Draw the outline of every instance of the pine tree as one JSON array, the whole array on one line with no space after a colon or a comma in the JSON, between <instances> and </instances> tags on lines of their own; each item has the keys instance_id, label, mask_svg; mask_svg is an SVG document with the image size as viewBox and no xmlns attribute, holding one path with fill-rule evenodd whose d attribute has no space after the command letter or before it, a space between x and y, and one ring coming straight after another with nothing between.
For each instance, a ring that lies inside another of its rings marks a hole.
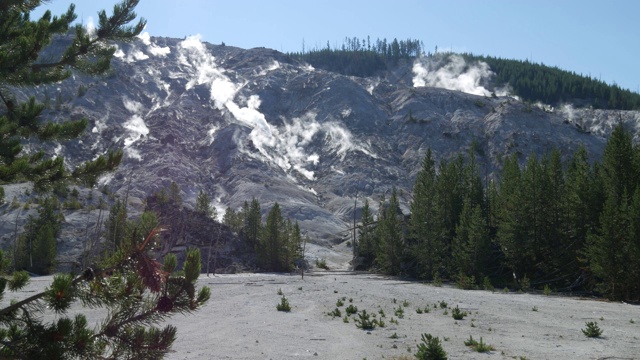
<instances>
[{"instance_id":1,"label":"pine tree","mask_svg":"<svg viewBox=\"0 0 640 360\"><path fill-rule=\"evenodd\" d=\"M586 251L590 269L596 277L597 288L609 297L615 299L626 298L633 294L633 289L638 285L629 283L627 275L634 271L629 268L637 265L629 262L635 247L633 216L633 207L632 196L636 193L638 169L634 168L636 152L633 148L630 134L624 129L622 125L618 125L611 134L604 151L601 175L602 183L606 198L603 211L600 216L600 226L597 232L593 233L588 236Z\"/></svg>"},{"instance_id":2,"label":"pine tree","mask_svg":"<svg viewBox=\"0 0 640 360\"><path fill-rule=\"evenodd\" d=\"M255 248L257 247L261 230L262 218L260 207L260 205L257 199L253 198L250 205L245 202L245 222L243 231L245 238L249 245Z\"/></svg>"},{"instance_id":3,"label":"pine tree","mask_svg":"<svg viewBox=\"0 0 640 360\"><path fill-rule=\"evenodd\" d=\"M279 204L276 202L270 210L267 216L266 224L262 230L263 234L260 239L260 243L258 255L264 268L273 271L285 271L287 266L284 262L287 256L286 252L285 231L285 222L282 216Z\"/></svg>"},{"instance_id":4,"label":"pine tree","mask_svg":"<svg viewBox=\"0 0 640 360\"><path fill-rule=\"evenodd\" d=\"M14 0L1 4L0 9L0 37L2 41L0 45L0 99L5 108L0 110L0 182L32 181L36 190L48 190L55 181L68 179L94 186L99 175L116 167L121 160L122 152L116 151L81 165L70 172L64 167L64 159L60 157L47 158L42 150L28 155L22 154L22 141L35 136L39 141L63 140L72 139L80 135L88 123L86 119L59 123L42 121L40 116L45 106L37 103L34 97L21 104L11 92L11 88L60 82L69 77L74 70L90 74L100 74L108 70L115 48L108 45L109 41L119 40L123 41L132 39L141 32L146 23L142 19L133 27L126 25L136 17L133 10L139 1L126 1L115 7L113 16L108 17L104 11L100 13L100 22L95 35L88 34L81 25L76 25L72 43L62 55L50 60L39 59L40 52L48 45L55 34L65 33L76 18L73 4L63 16L54 16L48 11L37 21L32 21L29 16L30 12L42 4L40 0Z\"/></svg>"},{"instance_id":5,"label":"pine tree","mask_svg":"<svg viewBox=\"0 0 640 360\"><path fill-rule=\"evenodd\" d=\"M404 241L403 216L400 208L396 189L393 188L389 203L382 212L382 217L378 219L377 227L379 230L380 239L377 260L379 264L387 274L396 275L400 274L403 260Z\"/></svg>"},{"instance_id":6,"label":"pine tree","mask_svg":"<svg viewBox=\"0 0 640 360\"><path fill-rule=\"evenodd\" d=\"M111 207L109 212L109 216L105 224L106 226L106 232L105 236L106 240L106 246L105 251L107 255L113 254L123 243L126 235L126 229L128 216L125 201L117 200Z\"/></svg>"},{"instance_id":7,"label":"pine tree","mask_svg":"<svg viewBox=\"0 0 640 360\"><path fill-rule=\"evenodd\" d=\"M201 263L199 251L189 248L182 271L176 271L176 256L165 256L164 266L150 258L149 254L159 229L149 230L151 221L143 216L141 223L128 228L126 237L111 257L76 276L69 274L56 275L46 290L0 308L0 359L67 359L71 358L94 359L158 359L166 355L176 337L176 328L170 325L161 329L154 327L172 314L191 312L202 306L211 297L209 288L195 289ZM42 121L40 114L45 107L32 98L21 104L9 89L61 82L75 71L98 75L109 69L111 58L115 50L108 42L131 40L143 30L146 21L141 20L134 26L127 25L137 17L133 11L139 0L124 0L114 7L111 17L101 10L95 34L88 34L80 24L76 26L71 44L62 54L51 59L40 59L40 54L55 34L66 33L75 17L73 4L63 16L53 18L48 10L38 21L31 21L30 12L45 2L38 0L12 0L0 2L0 161L0 183L30 181L37 191L45 191L61 180L69 180L93 186L100 175L115 168L122 157L122 151L112 152L67 171L61 157L47 158L42 151L24 155L22 142L32 137L41 142L76 138L88 124L86 120L58 123ZM51 268L50 254L54 253L57 222L42 220L55 215L42 213L31 227L35 233L32 243L43 244L35 247L43 268ZM74 302L81 306L106 309L104 319L91 327L83 313L70 318L66 313ZM29 281L28 273L16 270L12 275L0 277L0 297L4 296L6 290L14 291L22 289ZM0 272L4 274L10 269L0 251ZM42 314L49 311L56 314L54 322L44 322Z\"/></svg>"},{"instance_id":8,"label":"pine tree","mask_svg":"<svg viewBox=\"0 0 640 360\"><path fill-rule=\"evenodd\" d=\"M56 238L61 228L62 216L59 211L59 203L55 197L47 197L41 201L38 211L38 217L30 216L25 226L25 231L18 239L15 255L16 269L20 270L24 269L36 274L49 274L54 269L56 260Z\"/></svg>"},{"instance_id":9,"label":"pine tree","mask_svg":"<svg viewBox=\"0 0 640 360\"><path fill-rule=\"evenodd\" d=\"M522 175L516 154L505 160L498 191L498 195L495 203L496 211L497 241L504 256L504 263L513 273L516 280L524 277L527 271L531 269L531 256L529 248L528 233L529 226L527 224L532 220L528 216L528 210L523 201L523 196Z\"/></svg>"},{"instance_id":10,"label":"pine tree","mask_svg":"<svg viewBox=\"0 0 640 360\"><path fill-rule=\"evenodd\" d=\"M169 200L175 204L176 205L181 205L182 203L182 198L180 194L180 189L178 184L174 181L172 181L169 187L168 196Z\"/></svg>"},{"instance_id":11,"label":"pine tree","mask_svg":"<svg viewBox=\"0 0 640 360\"><path fill-rule=\"evenodd\" d=\"M213 217L214 213L214 209L211 204L211 200L207 193L202 190L200 190L197 196L196 201L195 208L195 212L200 213L208 217Z\"/></svg>"},{"instance_id":12,"label":"pine tree","mask_svg":"<svg viewBox=\"0 0 640 360\"><path fill-rule=\"evenodd\" d=\"M411 203L411 217L409 226L411 241L411 251L417 264L416 275L423 278L430 279L440 269L440 261L444 255L444 246L441 242L440 229L440 220L438 217L436 191L436 185L437 177L435 165L432 155L431 149L428 149L422 163L421 169L417 175L413 191L413 199Z\"/></svg>"},{"instance_id":13,"label":"pine tree","mask_svg":"<svg viewBox=\"0 0 640 360\"><path fill-rule=\"evenodd\" d=\"M368 199L366 199L362 209L361 224L358 231L359 233L359 245L357 249L359 258L361 258L359 266L367 269L371 267L375 261L377 244L374 230L372 226L374 222L373 215L370 208Z\"/></svg>"},{"instance_id":14,"label":"pine tree","mask_svg":"<svg viewBox=\"0 0 640 360\"><path fill-rule=\"evenodd\" d=\"M490 261L490 241L488 227L480 205L473 206L471 200L467 199L464 204L460 220L452 246L452 250L453 262L458 271L468 276L473 276L477 279L481 279L488 273L487 269Z\"/></svg>"}]
</instances>

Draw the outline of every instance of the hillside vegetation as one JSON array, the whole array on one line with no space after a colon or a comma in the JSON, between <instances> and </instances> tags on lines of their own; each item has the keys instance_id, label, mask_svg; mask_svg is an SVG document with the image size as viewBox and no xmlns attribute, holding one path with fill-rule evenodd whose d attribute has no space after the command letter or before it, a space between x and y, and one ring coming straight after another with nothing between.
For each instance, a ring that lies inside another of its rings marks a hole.
<instances>
[{"instance_id":1,"label":"hillside vegetation","mask_svg":"<svg viewBox=\"0 0 640 360\"><path fill-rule=\"evenodd\" d=\"M552 105L558 105L562 103L573 103L580 106L590 106L601 109L634 110L640 109L640 94L621 88L615 83L611 85L597 79L543 64L533 63L527 60L504 59L496 57L475 55L470 53L457 54L453 53L425 53L422 41L412 39L387 41L378 39L372 43L369 39L354 38L346 38L341 46L332 48L328 42L326 48L318 48L308 51L303 50L289 55L304 61L317 68L351 76L365 77L377 75L384 71L397 67L400 60L412 60L422 56L429 58L437 57L446 58L452 55L461 55L468 64L483 62L489 65L490 69L495 75L492 79L490 89L509 87L512 94L530 102L540 102Z\"/></svg>"}]
</instances>

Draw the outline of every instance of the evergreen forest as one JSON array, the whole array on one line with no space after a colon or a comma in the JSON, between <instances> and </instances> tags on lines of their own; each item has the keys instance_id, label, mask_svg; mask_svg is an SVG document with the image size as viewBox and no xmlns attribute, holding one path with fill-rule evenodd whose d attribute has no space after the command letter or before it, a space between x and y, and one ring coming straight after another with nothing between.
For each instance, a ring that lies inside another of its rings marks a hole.
<instances>
[{"instance_id":1,"label":"evergreen forest","mask_svg":"<svg viewBox=\"0 0 640 360\"><path fill-rule=\"evenodd\" d=\"M474 152L435 164L431 150L427 152L415 182L410 214L406 215L400 210L397 191L393 191L388 199L383 199L375 218L366 201L363 206L357 246L357 266L366 269L375 269L391 275L403 275L431 281L454 280L463 288L471 289L496 284L522 290L547 287L564 292L595 292L612 299L640 300L640 146L632 144L630 133L618 124L608 141L601 161L590 163L584 148L579 148L568 162L563 163L557 150L552 150L541 159L531 154L522 165L516 155L507 158L498 180L483 183Z\"/></svg>"},{"instance_id":2,"label":"evergreen forest","mask_svg":"<svg viewBox=\"0 0 640 360\"><path fill-rule=\"evenodd\" d=\"M309 63L314 67L351 76L364 77L382 75L384 71L391 70L398 65L400 61L412 61L420 57L428 59L446 60L450 55L461 55L469 65L478 62L486 62L495 75L491 82L490 89L509 88L512 94L528 102L540 102L555 106L565 103L604 109L633 110L640 109L640 94L621 88L616 84L610 85L598 79L553 67L528 61L476 55L469 53L458 54L445 52L426 53L423 42L415 39L397 40L377 39L373 42L369 37L361 39L356 37L350 38L346 37L340 47L326 43L326 47L307 50L303 47L302 52L288 53L293 57Z\"/></svg>"}]
</instances>

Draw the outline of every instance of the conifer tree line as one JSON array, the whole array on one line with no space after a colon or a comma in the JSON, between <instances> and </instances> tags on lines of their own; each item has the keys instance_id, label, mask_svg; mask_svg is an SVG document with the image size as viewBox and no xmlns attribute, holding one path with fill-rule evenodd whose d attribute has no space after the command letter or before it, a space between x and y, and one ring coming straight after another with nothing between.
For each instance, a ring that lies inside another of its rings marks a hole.
<instances>
[{"instance_id":1,"label":"conifer tree line","mask_svg":"<svg viewBox=\"0 0 640 360\"><path fill-rule=\"evenodd\" d=\"M283 272L290 271L299 266L303 266L303 236L297 221L293 222L288 218L283 217L281 208L276 201L266 215L266 220L263 224L260 202L254 197L251 202L245 201L243 207L236 211L229 207L225 211L222 222L241 236L250 248L254 249L256 253L258 266L265 271L272 271Z\"/></svg>"},{"instance_id":2,"label":"conifer tree line","mask_svg":"<svg viewBox=\"0 0 640 360\"><path fill-rule=\"evenodd\" d=\"M326 47L307 50L303 47L302 52L288 54L307 62L315 67L344 74L363 77L375 75L379 71L387 69L390 65L397 65L400 59L412 59L422 55L424 45L421 41L413 39L399 40L395 38L391 41L377 39L373 42L368 35L367 38L345 38L341 46L332 48L328 41Z\"/></svg>"},{"instance_id":3,"label":"conifer tree line","mask_svg":"<svg viewBox=\"0 0 640 360\"><path fill-rule=\"evenodd\" d=\"M506 59L495 57L474 55L467 52L461 55L468 61L481 61L487 63L495 75L495 87L510 86L514 94L525 100L533 102L539 101L547 104L556 105L566 102L574 102L579 99L586 105L596 108L608 109L635 110L640 109L640 94L622 88L615 84L610 85L596 78L581 75L554 67L520 60Z\"/></svg>"},{"instance_id":4,"label":"conifer tree line","mask_svg":"<svg viewBox=\"0 0 640 360\"><path fill-rule=\"evenodd\" d=\"M492 80L492 88L498 88L509 86L513 93L528 102L540 102L551 105L559 105L563 103L575 103L579 106L591 106L595 108L627 110L640 110L640 94L620 87L615 83L610 85L596 78L557 68L524 60L506 59L496 57L475 55L471 53L460 54L469 64L480 61L487 63L495 76ZM413 60L421 56L443 58L456 54L448 52L437 52L437 46L435 53L427 52L422 41L413 39L387 41L386 39L372 41L368 35L367 38L346 37L340 47L332 46L327 42L326 47L307 50L304 45L302 51L287 54L309 63L314 67L346 75L364 77L373 76L398 64L401 59Z\"/></svg>"},{"instance_id":5,"label":"conifer tree line","mask_svg":"<svg viewBox=\"0 0 640 360\"><path fill-rule=\"evenodd\" d=\"M432 152L428 149L415 182L409 215L402 214L398 202L398 193L394 190L387 201L383 196L377 215L373 217L367 200L363 206L357 246L359 267L379 270L391 275L404 275L426 280L451 279L468 288L494 283L520 289L550 287L559 291L594 291L612 299L639 300L640 294L640 146L632 144L631 135L622 125L617 125L607 143L602 160L591 163L584 148L580 147L567 162L563 162L557 148L540 158L533 153L521 164L516 154L505 158L503 168L497 180L483 184L474 152L435 164Z\"/></svg>"}]
</instances>

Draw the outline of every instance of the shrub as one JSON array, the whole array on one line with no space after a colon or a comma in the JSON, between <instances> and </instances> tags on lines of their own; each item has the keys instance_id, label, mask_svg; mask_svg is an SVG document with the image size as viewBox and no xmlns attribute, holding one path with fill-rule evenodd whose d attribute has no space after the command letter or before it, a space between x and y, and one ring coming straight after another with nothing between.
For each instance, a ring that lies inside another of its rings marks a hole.
<instances>
[{"instance_id":1,"label":"shrub","mask_svg":"<svg viewBox=\"0 0 640 360\"><path fill-rule=\"evenodd\" d=\"M315 266L316 264L316 267L327 270L329 270L329 268L327 264L325 259L316 259Z\"/></svg>"},{"instance_id":2,"label":"shrub","mask_svg":"<svg viewBox=\"0 0 640 360\"><path fill-rule=\"evenodd\" d=\"M407 307L411 304L406 300L404 300L402 304L403 307Z\"/></svg>"},{"instance_id":3,"label":"shrub","mask_svg":"<svg viewBox=\"0 0 640 360\"><path fill-rule=\"evenodd\" d=\"M400 305L398 308L394 309L394 312L397 317L401 319L404 318L404 310Z\"/></svg>"},{"instance_id":4,"label":"shrub","mask_svg":"<svg viewBox=\"0 0 640 360\"><path fill-rule=\"evenodd\" d=\"M357 314L356 313L358 312L358 308L352 304L350 304L345 310L347 315Z\"/></svg>"},{"instance_id":5,"label":"shrub","mask_svg":"<svg viewBox=\"0 0 640 360\"><path fill-rule=\"evenodd\" d=\"M415 355L417 359L422 360L447 360L447 355L441 345L439 337L434 337L430 334L422 334L422 343L417 345L418 351Z\"/></svg>"},{"instance_id":6,"label":"shrub","mask_svg":"<svg viewBox=\"0 0 640 360\"><path fill-rule=\"evenodd\" d=\"M433 285L437 287L441 287L443 283L442 284L442 280L439 274L439 273L435 272L433 278Z\"/></svg>"},{"instance_id":7,"label":"shrub","mask_svg":"<svg viewBox=\"0 0 640 360\"><path fill-rule=\"evenodd\" d=\"M489 277L487 276L485 276L483 280L483 286L484 290L494 291L492 290L494 290L494 286L493 286Z\"/></svg>"},{"instance_id":8,"label":"shrub","mask_svg":"<svg viewBox=\"0 0 640 360\"><path fill-rule=\"evenodd\" d=\"M290 305L286 297L284 296L281 297L281 301L280 303L276 305L276 307L278 311L289 312L291 309Z\"/></svg>"},{"instance_id":9,"label":"shrub","mask_svg":"<svg viewBox=\"0 0 640 360\"><path fill-rule=\"evenodd\" d=\"M600 335L604 332L599 327L597 323L598 322L586 322L586 328L581 330L585 336L590 337L600 337Z\"/></svg>"},{"instance_id":10,"label":"shrub","mask_svg":"<svg viewBox=\"0 0 640 360\"><path fill-rule=\"evenodd\" d=\"M468 346L472 348L476 351L481 353L495 350L495 348L491 345L485 344L483 341L482 337L481 337L479 342L475 340L474 340L471 335L469 339L464 341L465 346Z\"/></svg>"},{"instance_id":11,"label":"shrub","mask_svg":"<svg viewBox=\"0 0 640 360\"><path fill-rule=\"evenodd\" d=\"M460 272L457 278L457 287L461 289L468 290L473 290L477 289L476 280L475 281L475 276L468 276L462 272Z\"/></svg>"},{"instance_id":12,"label":"shrub","mask_svg":"<svg viewBox=\"0 0 640 360\"><path fill-rule=\"evenodd\" d=\"M524 291L525 292L529 290L530 288L530 282L529 278L525 275L524 276L520 281L520 290Z\"/></svg>"},{"instance_id":13,"label":"shrub","mask_svg":"<svg viewBox=\"0 0 640 360\"><path fill-rule=\"evenodd\" d=\"M371 316L365 311L367 310L364 310L358 314L358 318L355 319L356 326L361 329L364 330L374 330L377 325L377 321L375 320L371 320Z\"/></svg>"},{"instance_id":14,"label":"shrub","mask_svg":"<svg viewBox=\"0 0 640 360\"><path fill-rule=\"evenodd\" d=\"M440 308L446 309L448 306L447 302L443 301L439 301L441 302L439 304Z\"/></svg>"},{"instance_id":15,"label":"shrub","mask_svg":"<svg viewBox=\"0 0 640 360\"><path fill-rule=\"evenodd\" d=\"M283 293L280 287L277 292L277 295L283 296Z\"/></svg>"},{"instance_id":16,"label":"shrub","mask_svg":"<svg viewBox=\"0 0 640 360\"><path fill-rule=\"evenodd\" d=\"M337 317L341 317L342 315L341 311L337 308L335 308L335 309L327 314L330 316Z\"/></svg>"},{"instance_id":17,"label":"shrub","mask_svg":"<svg viewBox=\"0 0 640 360\"><path fill-rule=\"evenodd\" d=\"M452 317L456 320L462 320L467 314L467 313L459 309L459 308L456 304L456 306L452 311Z\"/></svg>"},{"instance_id":18,"label":"shrub","mask_svg":"<svg viewBox=\"0 0 640 360\"><path fill-rule=\"evenodd\" d=\"M337 308L338 307L342 307L344 304L344 302L340 299L338 299L336 303Z\"/></svg>"},{"instance_id":19,"label":"shrub","mask_svg":"<svg viewBox=\"0 0 640 360\"><path fill-rule=\"evenodd\" d=\"M421 314L423 313L423 310L421 308L417 308L416 311L416 313Z\"/></svg>"},{"instance_id":20,"label":"shrub","mask_svg":"<svg viewBox=\"0 0 640 360\"><path fill-rule=\"evenodd\" d=\"M483 343L483 339L481 336L479 343L474 347L475 351L482 353L495 350L495 348L491 345L485 344Z\"/></svg>"},{"instance_id":21,"label":"shrub","mask_svg":"<svg viewBox=\"0 0 640 360\"><path fill-rule=\"evenodd\" d=\"M548 284L547 283L544 287L543 291L546 296L549 296L552 292Z\"/></svg>"}]
</instances>

